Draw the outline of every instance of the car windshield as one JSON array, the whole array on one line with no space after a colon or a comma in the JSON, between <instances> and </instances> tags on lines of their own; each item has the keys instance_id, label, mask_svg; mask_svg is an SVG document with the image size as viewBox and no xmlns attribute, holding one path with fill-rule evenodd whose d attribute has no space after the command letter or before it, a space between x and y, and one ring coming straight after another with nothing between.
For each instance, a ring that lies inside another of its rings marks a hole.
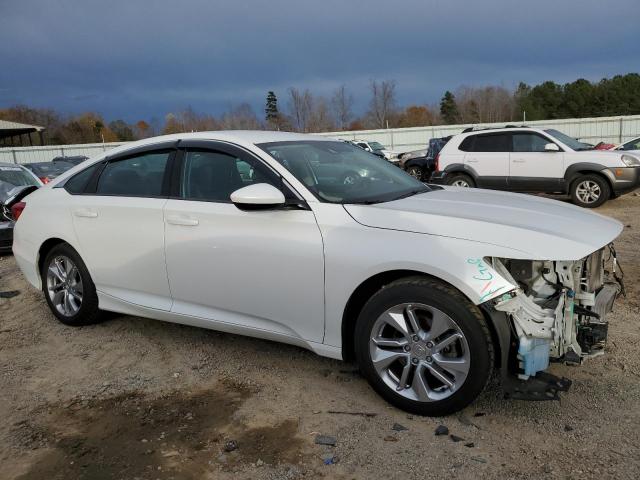
<instances>
[{"instance_id":1,"label":"car windshield","mask_svg":"<svg viewBox=\"0 0 640 480\"><path fill-rule=\"evenodd\" d=\"M321 201L331 203L379 203L389 201L432 190L392 164L355 146L335 141L290 141L259 144L258 146L285 167Z\"/></svg>"},{"instance_id":2,"label":"car windshield","mask_svg":"<svg viewBox=\"0 0 640 480\"><path fill-rule=\"evenodd\" d=\"M546 129L545 132L555 138L559 140L563 143L568 146L572 149L577 151L590 150L594 149L593 145L583 142L577 140L557 130L553 129Z\"/></svg>"},{"instance_id":3,"label":"car windshield","mask_svg":"<svg viewBox=\"0 0 640 480\"><path fill-rule=\"evenodd\" d=\"M385 148L383 145L377 142L369 142L370 147L374 150L378 151L380 150L384 150Z\"/></svg>"},{"instance_id":4,"label":"car windshield","mask_svg":"<svg viewBox=\"0 0 640 480\"><path fill-rule=\"evenodd\" d=\"M38 186L39 184L35 178L22 168L18 166L0 166L0 202L7 198L8 193L16 187L33 185Z\"/></svg>"}]
</instances>

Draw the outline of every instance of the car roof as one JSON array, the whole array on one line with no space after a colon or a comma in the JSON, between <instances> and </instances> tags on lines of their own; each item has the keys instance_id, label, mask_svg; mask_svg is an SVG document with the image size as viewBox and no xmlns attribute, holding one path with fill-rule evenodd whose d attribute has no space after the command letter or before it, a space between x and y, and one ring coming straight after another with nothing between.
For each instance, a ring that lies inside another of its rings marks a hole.
<instances>
[{"instance_id":1,"label":"car roof","mask_svg":"<svg viewBox=\"0 0 640 480\"><path fill-rule=\"evenodd\" d=\"M185 133L181 133L159 136L128 143L107 151L107 155L112 155L127 151L133 148L148 146L169 141L188 140L203 140L220 141L232 143L242 146L253 146L265 143L291 141L337 141L336 138L307 134L277 131L245 130L231 130L227 131L209 131Z\"/></svg>"},{"instance_id":2,"label":"car roof","mask_svg":"<svg viewBox=\"0 0 640 480\"><path fill-rule=\"evenodd\" d=\"M541 132L545 130L539 128L526 126L506 126L504 127L497 127L481 128L473 130L474 129L466 129L458 135L469 135L491 133L498 133L518 131L530 131Z\"/></svg>"},{"instance_id":3,"label":"car roof","mask_svg":"<svg viewBox=\"0 0 640 480\"><path fill-rule=\"evenodd\" d=\"M13 163L4 162L0 162L0 166L3 167L19 167L23 168L23 166L19 164Z\"/></svg>"}]
</instances>

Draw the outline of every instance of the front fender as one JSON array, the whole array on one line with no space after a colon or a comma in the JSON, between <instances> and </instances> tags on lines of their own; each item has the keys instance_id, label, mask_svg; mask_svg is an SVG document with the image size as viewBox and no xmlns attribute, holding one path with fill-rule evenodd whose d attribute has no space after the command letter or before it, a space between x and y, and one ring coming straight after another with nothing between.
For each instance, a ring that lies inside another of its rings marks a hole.
<instances>
[{"instance_id":1,"label":"front fender","mask_svg":"<svg viewBox=\"0 0 640 480\"><path fill-rule=\"evenodd\" d=\"M571 185L576 178L585 173L597 173L606 177L612 186L616 180L614 175L610 169L602 164L587 162L579 162L569 165L565 172L564 178L567 189Z\"/></svg>"},{"instance_id":2,"label":"front fender","mask_svg":"<svg viewBox=\"0 0 640 480\"><path fill-rule=\"evenodd\" d=\"M325 204L314 210L319 218L325 249L325 344L341 347L342 322L345 309L350 297L362 283L377 275L401 270L430 276L437 278L459 290L476 305L516 288L484 262L485 257L521 258L523 252L494 245L448 237L363 226L347 216L337 225L323 220L323 209L329 210L336 206Z\"/></svg>"}]
</instances>

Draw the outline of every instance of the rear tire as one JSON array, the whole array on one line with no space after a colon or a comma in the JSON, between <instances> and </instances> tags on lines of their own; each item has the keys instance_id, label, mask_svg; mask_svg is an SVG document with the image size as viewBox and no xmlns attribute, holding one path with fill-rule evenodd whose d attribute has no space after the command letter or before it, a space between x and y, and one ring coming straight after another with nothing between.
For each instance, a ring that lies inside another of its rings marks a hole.
<instances>
[{"instance_id":1,"label":"rear tire","mask_svg":"<svg viewBox=\"0 0 640 480\"><path fill-rule=\"evenodd\" d=\"M473 179L469 175L460 173L456 173L448 176L446 183L451 186L455 186L467 188L474 188L476 185Z\"/></svg>"},{"instance_id":2,"label":"rear tire","mask_svg":"<svg viewBox=\"0 0 640 480\"><path fill-rule=\"evenodd\" d=\"M606 202L611 196L611 189L609 184L606 179L596 174L587 174L579 177L571 184L570 193L573 203L584 208L595 208L600 206Z\"/></svg>"},{"instance_id":3,"label":"rear tire","mask_svg":"<svg viewBox=\"0 0 640 480\"><path fill-rule=\"evenodd\" d=\"M53 247L46 256L41 268L42 289L50 309L60 322L72 326L78 326L96 323L100 320L100 311L98 307L98 299L95 286L85 265L78 253L70 245L62 243Z\"/></svg>"},{"instance_id":4,"label":"rear tire","mask_svg":"<svg viewBox=\"0 0 640 480\"><path fill-rule=\"evenodd\" d=\"M379 290L364 306L358 318L355 331L355 354L362 373L374 390L390 403L405 411L421 415L438 416L451 414L467 406L483 391L490 377L494 362L494 351L488 326L480 310L458 291L442 282L424 277L409 277L395 281Z\"/></svg>"}]
</instances>

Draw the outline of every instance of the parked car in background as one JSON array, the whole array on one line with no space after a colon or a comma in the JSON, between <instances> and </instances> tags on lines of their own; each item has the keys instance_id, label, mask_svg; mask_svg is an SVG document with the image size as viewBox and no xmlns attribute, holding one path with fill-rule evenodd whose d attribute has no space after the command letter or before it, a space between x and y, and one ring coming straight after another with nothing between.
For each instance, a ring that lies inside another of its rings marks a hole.
<instances>
[{"instance_id":1,"label":"parked car in background","mask_svg":"<svg viewBox=\"0 0 640 480\"><path fill-rule=\"evenodd\" d=\"M428 147L423 156L407 156L400 158L399 166L416 179L428 182L436 167L436 159L442 147L451 139L451 135L446 137L429 139Z\"/></svg>"},{"instance_id":2,"label":"parked car in background","mask_svg":"<svg viewBox=\"0 0 640 480\"><path fill-rule=\"evenodd\" d=\"M624 151L636 154L640 154L640 137L634 139L619 145L614 148L615 150Z\"/></svg>"},{"instance_id":3,"label":"parked car in background","mask_svg":"<svg viewBox=\"0 0 640 480\"><path fill-rule=\"evenodd\" d=\"M443 148L438 156L437 169L432 176L431 182L464 187L476 187L523 192L543 192L569 194L576 205L591 208L599 206L611 198L635 190L640 183L640 157L627 152L594 150L593 146L576 140L556 130L550 129L544 130L527 127L511 127L495 129L474 130L454 136Z\"/></svg>"},{"instance_id":4,"label":"parked car in background","mask_svg":"<svg viewBox=\"0 0 640 480\"><path fill-rule=\"evenodd\" d=\"M392 160L392 159L397 157L397 153L388 149L383 145L378 142L374 141L355 140L351 142L363 149L377 155L382 156L388 160Z\"/></svg>"},{"instance_id":5,"label":"parked car in background","mask_svg":"<svg viewBox=\"0 0 640 480\"><path fill-rule=\"evenodd\" d=\"M42 292L53 314L66 325L84 325L98 320L101 309L291 343L335 359L355 359L372 388L398 408L424 415L445 415L464 408L478 396L498 367L506 394L518 399L556 399L571 383L545 371L551 359L576 364L605 352L608 315L621 288L616 276L616 255L611 243L624 228L618 221L554 200L507 193L427 186L389 163L343 142L311 135L260 131L256 132L204 132L153 138L116 148L30 194L16 222L13 254L26 279ZM335 182L344 163L370 173L358 183ZM249 164L254 174L243 178L240 165Z\"/></svg>"},{"instance_id":6,"label":"parked car in background","mask_svg":"<svg viewBox=\"0 0 640 480\"><path fill-rule=\"evenodd\" d=\"M59 156L52 159L52 162L56 163L59 162L64 162L69 163L75 166L81 163L89 158L89 157L82 155L78 155L76 156Z\"/></svg>"},{"instance_id":7,"label":"parked car in background","mask_svg":"<svg viewBox=\"0 0 640 480\"><path fill-rule=\"evenodd\" d=\"M610 150L614 148L615 148L615 144L608 143L602 142L600 142L593 146L593 148L596 150Z\"/></svg>"},{"instance_id":8,"label":"parked car in background","mask_svg":"<svg viewBox=\"0 0 640 480\"><path fill-rule=\"evenodd\" d=\"M56 162L41 162L25 164L23 166L29 170L41 180L45 184L49 182L61 174L74 167L74 164L62 161Z\"/></svg>"},{"instance_id":9,"label":"parked car in background","mask_svg":"<svg viewBox=\"0 0 640 480\"><path fill-rule=\"evenodd\" d=\"M44 184L30 171L20 165L5 163L0 163L0 253L11 252L13 237L14 220L11 211L12 206L21 199L20 195L25 188L30 187L34 187L38 188Z\"/></svg>"}]
</instances>

